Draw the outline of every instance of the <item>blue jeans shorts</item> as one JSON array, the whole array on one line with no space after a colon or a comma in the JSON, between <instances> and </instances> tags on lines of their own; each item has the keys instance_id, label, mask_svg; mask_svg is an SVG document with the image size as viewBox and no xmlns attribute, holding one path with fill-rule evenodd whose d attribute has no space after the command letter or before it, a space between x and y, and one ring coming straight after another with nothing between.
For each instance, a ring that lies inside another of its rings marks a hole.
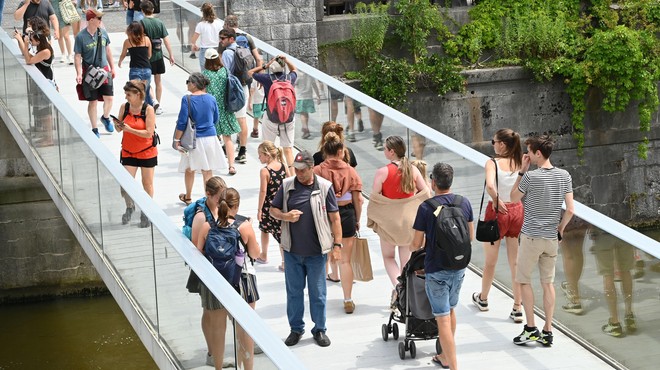
<instances>
[{"instance_id":1,"label":"blue jeans shorts","mask_svg":"<svg viewBox=\"0 0 660 370\"><path fill-rule=\"evenodd\" d=\"M434 317L439 317L449 315L450 311L458 304L459 295L465 274L465 269L460 270L443 270L426 274L426 282L425 287L426 293L431 305Z\"/></svg>"}]
</instances>

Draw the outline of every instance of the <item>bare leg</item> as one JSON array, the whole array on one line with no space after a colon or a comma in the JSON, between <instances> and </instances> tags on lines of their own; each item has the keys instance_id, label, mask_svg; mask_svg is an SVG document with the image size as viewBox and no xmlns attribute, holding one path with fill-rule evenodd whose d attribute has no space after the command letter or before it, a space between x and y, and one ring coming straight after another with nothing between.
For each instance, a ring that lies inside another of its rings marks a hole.
<instances>
[{"instance_id":1,"label":"bare leg","mask_svg":"<svg viewBox=\"0 0 660 370\"><path fill-rule=\"evenodd\" d=\"M546 315L545 321L544 330L548 331L552 331L552 321L554 313L555 307L555 301L556 301L554 285L553 283L541 283L543 290L543 299L545 315Z\"/></svg>"},{"instance_id":2,"label":"bare leg","mask_svg":"<svg viewBox=\"0 0 660 370\"><path fill-rule=\"evenodd\" d=\"M336 121L338 113L338 102L336 99L332 99L331 97L330 104L330 121Z\"/></svg>"},{"instance_id":3,"label":"bare leg","mask_svg":"<svg viewBox=\"0 0 660 370\"><path fill-rule=\"evenodd\" d=\"M286 165L289 166L293 164L294 158L293 154L292 147L284 147L283 150L284 157L286 161ZM287 172L292 172L292 169L288 169L287 167ZM290 175L293 175L293 173L290 173Z\"/></svg>"},{"instance_id":4,"label":"bare leg","mask_svg":"<svg viewBox=\"0 0 660 370\"><path fill-rule=\"evenodd\" d=\"M209 311L211 326L211 353L214 357L216 370L222 370L222 365L224 356L227 315L227 311L223 308L218 310L213 310Z\"/></svg>"},{"instance_id":5,"label":"bare leg","mask_svg":"<svg viewBox=\"0 0 660 370\"><path fill-rule=\"evenodd\" d=\"M185 173L184 182L185 180L185 199L191 199L192 197L192 188L194 184L195 174L195 172L190 170L191 169L187 169Z\"/></svg>"},{"instance_id":6,"label":"bare leg","mask_svg":"<svg viewBox=\"0 0 660 370\"><path fill-rule=\"evenodd\" d=\"M202 170L201 173L202 171L204 185L204 187L206 183L213 175L213 174L211 170Z\"/></svg>"},{"instance_id":7,"label":"bare leg","mask_svg":"<svg viewBox=\"0 0 660 370\"><path fill-rule=\"evenodd\" d=\"M241 129L240 133L239 134L239 141L241 146L244 147L246 146L248 134L247 120L246 116L242 118L238 118L237 120Z\"/></svg>"},{"instance_id":8,"label":"bare leg","mask_svg":"<svg viewBox=\"0 0 660 370\"><path fill-rule=\"evenodd\" d=\"M397 278L400 274L401 270L397 263L395 259L395 246L391 244L386 242L380 237L380 243L384 266L389 278L390 278L393 289L398 284Z\"/></svg>"},{"instance_id":9,"label":"bare leg","mask_svg":"<svg viewBox=\"0 0 660 370\"><path fill-rule=\"evenodd\" d=\"M238 364L241 369L246 370L252 370L254 365L254 341L240 325L237 325L236 327L238 339ZM255 302L248 304L254 309L255 307Z\"/></svg>"},{"instance_id":10,"label":"bare leg","mask_svg":"<svg viewBox=\"0 0 660 370\"><path fill-rule=\"evenodd\" d=\"M209 310L203 308L203 313L201 319L201 325L203 334L206 342L208 354L212 354L212 345L211 343L213 334L213 330L211 322L211 315Z\"/></svg>"},{"instance_id":11,"label":"bare leg","mask_svg":"<svg viewBox=\"0 0 660 370\"><path fill-rule=\"evenodd\" d=\"M526 321L528 327L535 327L534 306L534 297L533 290L531 284L525 284L521 283L521 294L522 300Z\"/></svg>"},{"instance_id":12,"label":"bare leg","mask_svg":"<svg viewBox=\"0 0 660 370\"><path fill-rule=\"evenodd\" d=\"M109 117L111 109L112 109L113 101L113 96L103 96L103 116L105 117Z\"/></svg>"},{"instance_id":13,"label":"bare leg","mask_svg":"<svg viewBox=\"0 0 660 370\"><path fill-rule=\"evenodd\" d=\"M352 99L347 97L345 97L344 102L346 108L347 124L348 128L350 132L354 132L354 120L355 116L354 103Z\"/></svg>"},{"instance_id":14,"label":"bare leg","mask_svg":"<svg viewBox=\"0 0 660 370\"><path fill-rule=\"evenodd\" d=\"M234 166L235 157L234 156L234 145L230 135L222 135L222 137L225 147L228 163L230 168Z\"/></svg>"},{"instance_id":15,"label":"bare leg","mask_svg":"<svg viewBox=\"0 0 660 370\"><path fill-rule=\"evenodd\" d=\"M95 100L93 101L89 101L88 104L88 114L90 121L92 129L98 128L97 123L97 101Z\"/></svg>"},{"instance_id":16,"label":"bare leg","mask_svg":"<svg viewBox=\"0 0 660 370\"><path fill-rule=\"evenodd\" d=\"M141 177L143 188L148 195L153 198L154 190L153 182L155 169L153 167L151 168L141 167Z\"/></svg>"},{"instance_id":17,"label":"bare leg","mask_svg":"<svg viewBox=\"0 0 660 370\"><path fill-rule=\"evenodd\" d=\"M564 238L561 243L562 253L562 258L566 280L568 284L569 298L572 303L580 303L579 282L583 269L584 261L583 242L586 231L586 229L579 230L571 231L565 233Z\"/></svg>"},{"instance_id":18,"label":"bare leg","mask_svg":"<svg viewBox=\"0 0 660 370\"><path fill-rule=\"evenodd\" d=\"M520 284L515 281L515 274L517 266L518 242L518 238L514 238L506 237L507 255L511 274L512 288L514 300L514 309L519 310L522 301Z\"/></svg>"},{"instance_id":19,"label":"bare leg","mask_svg":"<svg viewBox=\"0 0 660 370\"><path fill-rule=\"evenodd\" d=\"M264 261L268 261L268 248L269 244L270 234L265 232L261 231L261 253L259 257L260 258Z\"/></svg>"},{"instance_id":20,"label":"bare leg","mask_svg":"<svg viewBox=\"0 0 660 370\"><path fill-rule=\"evenodd\" d=\"M488 299L488 295L493 282L494 278L495 267L497 263L501 241L497 240L493 246L488 242L483 244L485 259L481 286L482 286L479 298L485 301Z\"/></svg>"},{"instance_id":21,"label":"bare leg","mask_svg":"<svg viewBox=\"0 0 660 370\"><path fill-rule=\"evenodd\" d=\"M617 298L617 294L616 287L614 283L614 275L603 275L604 292L607 303L610 317L610 322L613 324L619 323L618 315Z\"/></svg>"},{"instance_id":22,"label":"bare leg","mask_svg":"<svg viewBox=\"0 0 660 370\"><path fill-rule=\"evenodd\" d=\"M380 134L383 121L384 117L383 115L375 111L370 108L369 111L369 115L371 127L374 135Z\"/></svg>"},{"instance_id":23,"label":"bare leg","mask_svg":"<svg viewBox=\"0 0 660 370\"><path fill-rule=\"evenodd\" d=\"M343 245L341 253L340 269L341 275L341 283L345 301L352 299L353 273L351 262L351 257L354 243L355 239L353 236L348 238L342 238L342 243Z\"/></svg>"},{"instance_id":24,"label":"bare leg","mask_svg":"<svg viewBox=\"0 0 660 370\"><path fill-rule=\"evenodd\" d=\"M451 309L450 314L445 316L436 317L436 321L438 326L439 339L442 350L442 354L438 355L442 362L450 367L450 369L458 369L457 362L454 335L456 327L456 318L454 309Z\"/></svg>"}]
</instances>

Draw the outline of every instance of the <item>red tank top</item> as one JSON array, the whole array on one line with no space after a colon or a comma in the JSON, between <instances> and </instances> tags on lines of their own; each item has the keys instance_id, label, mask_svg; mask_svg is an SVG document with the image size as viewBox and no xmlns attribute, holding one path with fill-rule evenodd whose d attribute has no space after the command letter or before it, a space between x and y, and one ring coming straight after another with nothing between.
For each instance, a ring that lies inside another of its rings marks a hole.
<instances>
[{"instance_id":1,"label":"red tank top","mask_svg":"<svg viewBox=\"0 0 660 370\"><path fill-rule=\"evenodd\" d=\"M140 137L136 135L125 132L124 131L122 139L122 157L127 157L141 159L149 159L157 156L158 153L157 148L152 146L153 140L151 137L147 138ZM126 116L124 120L124 124L129 126L134 129L139 130L146 130L146 123L143 117L129 113Z\"/></svg>"},{"instance_id":2,"label":"red tank top","mask_svg":"<svg viewBox=\"0 0 660 370\"><path fill-rule=\"evenodd\" d=\"M402 178L401 174L398 170L398 166L393 163L387 164L388 173L387 177L382 185L382 195L388 198L393 199L399 199L412 197L415 192L407 193L402 192L401 187Z\"/></svg>"}]
</instances>

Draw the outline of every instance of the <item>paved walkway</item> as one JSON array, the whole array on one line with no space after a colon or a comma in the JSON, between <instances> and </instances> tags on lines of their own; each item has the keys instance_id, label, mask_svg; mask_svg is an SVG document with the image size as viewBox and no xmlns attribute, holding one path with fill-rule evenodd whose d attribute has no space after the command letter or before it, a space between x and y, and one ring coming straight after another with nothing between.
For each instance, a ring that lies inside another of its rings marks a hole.
<instances>
[{"instance_id":1,"label":"paved walkway","mask_svg":"<svg viewBox=\"0 0 660 370\"><path fill-rule=\"evenodd\" d=\"M368 283L355 283L353 294L357 307L353 315L343 313L341 286L331 282L328 291L327 328L332 344L329 348L317 347L308 331L300 343L291 349L309 369L404 369L426 367L435 368L430 358L435 349L434 341L417 342L417 358L400 360L398 354L398 341L392 340L385 342L381 337L381 325L387 322L389 313L387 309L391 288L384 270L377 237L368 228L361 233L369 239L375 279ZM553 348L545 348L539 345L514 346L511 339L522 331L522 325L515 325L507 318L513 301L499 290L492 290L489 299L492 310L482 313L477 311L470 300L470 293L480 289L480 277L468 271L464 284L460 302L457 308L458 324L456 338L459 363L463 369L606 369L611 367L556 330ZM169 139L174 128L181 97L185 92L187 73L179 69L169 67L164 77L164 93L161 101L166 113L157 117L157 127L163 142L159 147L159 165L156 169L155 186L155 200L176 225L181 225L181 215L184 207L177 197L184 190L183 175L177 172L179 154L170 148ZM285 311L284 275L276 270L281 257L272 239L269 251L270 264L257 266L261 299L257 305L257 312L283 339L289 334ZM183 331L172 346L186 368L204 368L205 344L198 325L201 312L197 298L191 295L185 304L190 316L181 319ZM244 165L237 164L238 174L232 177L220 174L230 186L239 189L241 196L241 214L255 217L257 208L259 163L255 152L260 140L250 138L248 148L248 163ZM87 121L86 103L77 101L74 86L75 71L73 67L55 62L55 74L61 93L70 101L76 111ZM116 116L120 105L124 102L122 88L128 76L128 61L126 60L115 81L115 103L112 111ZM120 145L121 135L104 133L101 127L101 143L118 156ZM111 37L114 54L117 61L124 34L113 33ZM192 197L197 198L203 196L201 174L196 180ZM265 360L258 357L256 368L270 368ZM173 289L183 289L184 281L171 284ZM374 153L374 160L385 164L385 159ZM366 206L361 224L366 225ZM306 322L311 329L311 320L306 312Z\"/></svg>"}]
</instances>

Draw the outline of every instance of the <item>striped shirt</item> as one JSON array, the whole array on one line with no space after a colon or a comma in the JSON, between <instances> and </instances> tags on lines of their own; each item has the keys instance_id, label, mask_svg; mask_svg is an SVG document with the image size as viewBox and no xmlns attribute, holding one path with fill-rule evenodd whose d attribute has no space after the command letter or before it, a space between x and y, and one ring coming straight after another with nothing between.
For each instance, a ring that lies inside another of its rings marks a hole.
<instances>
[{"instance_id":1,"label":"striped shirt","mask_svg":"<svg viewBox=\"0 0 660 370\"><path fill-rule=\"evenodd\" d=\"M562 204L567 193L572 193L572 179L569 173L565 170L554 167L548 169L541 168L525 173L519 184L518 189L523 193L524 217L522 229L522 233L528 236L546 239L557 239L557 230L560 219Z\"/></svg>"}]
</instances>

